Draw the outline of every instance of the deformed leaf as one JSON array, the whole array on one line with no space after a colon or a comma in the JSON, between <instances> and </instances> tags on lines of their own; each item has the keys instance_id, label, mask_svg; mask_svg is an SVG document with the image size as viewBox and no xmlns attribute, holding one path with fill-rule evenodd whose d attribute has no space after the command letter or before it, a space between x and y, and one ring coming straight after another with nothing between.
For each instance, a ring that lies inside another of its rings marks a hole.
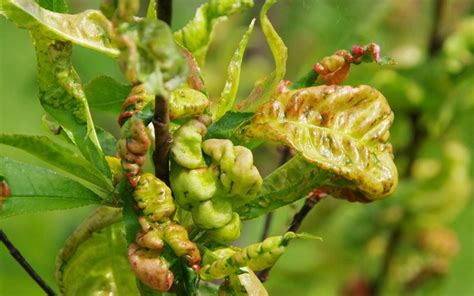
<instances>
[{"instance_id":1,"label":"deformed leaf","mask_svg":"<svg viewBox=\"0 0 474 296\"><path fill-rule=\"evenodd\" d=\"M100 76L95 78L91 81L85 85L84 90L88 101L91 108L97 110L108 112L113 112L114 114L118 114L122 112L121 107L123 103L129 94L132 89L132 86L123 84L110 77L106 76Z\"/></svg>"},{"instance_id":2,"label":"deformed leaf","mask_svg":"<svg viewBox=\"0 0 474 296\"><path fill-rule=\"evenodd\" d=\"M248 137L282 142L301 154L307 161L322 171L331 173L335 176L321 184L326 192L339 197L351 200L368 201L382 198L392 193L397 185L397 171L393 162L392 147L388 142L389 130L393 120L393 114L384 96L375 89L364 85L357 87L335 85L314 87L284 93L273 100L262 105L256 113L249 125L244 128L244 133Z\"/></svg>"},{"instance_id":3,"label":"deformed leaf","mask_svg":"<svg viewBox=\"0 0 474 296\"><path fill-rule=\"evenodd\" d=\"M106 54L113 57L119 56L119 51L108 36L108 34L112 29L112 25L100 11L94 10L87 10L81 13L73 15L69 14L53 12L41 7L33 0L2 0L0 8L0 13L6 17L18 26L22 28L34 31L50 39L61 41L68 41ZM51 8L64 10L64 7L52 4Z\"/></svg>"},{"instance_id":4,"label":"deformed leaf","mask_svg":"<svg viewBox=\"0 0 474 296\"><path fill-rule=\"evenodd\" d=\"M209 2L204 4L199 7L193 19L180 30L174 33L174 37L177 43L189 50L195 58L200 66L204 64L207 51L210 41L211 41L214 29L218 22L225 20L229 16L237 12L253 6L253 0L210 0Z\"/></svg>"},{"instance_id":5,"label":"deformed leaf","mask_svg":"<svg viewBox=\"0 0 474 296\"><path fill-rule=\"evenodd\" d=\"M63 295L122 295L127 296L140 295L136 285L136 278L131 269L127 257L127 244L124 236L123 223L121 223L121 210L116 208L101 207L89 216L76 230L66 242L56 261L56 279Z\"/></svg>"},{"instance_id":6,"label":"deformed leaf","mask_svg":"<svg viewBox=\"0 0 474 296\"><path fill-rule=\"evenodd\" d=\"M214 116L216 120L217 119L221 118L226 112L231 110L235 100L239 86L241 66L244 53L249 39L253 30L255 19L253 19L248 29L242 38L238 46L233 55L228 67L228 77L226 81L225 85L217 105L217 109Z\"/></svg>"},{"instance_id":7,"label":"deformed leaf","mask_svg":"<svg viewBox=\"0 0 474 296\"><path fill-rule=\"evenodd\" d=\"M181 87L171 92L169 99L169 115L171 120L189 117L197 116L203 113L206 108L210 105L210 102L206 95L199 91L189 88L185 87Z\"/></svg>"},{"instance_id":8,"label":"deformed leaf","mask_svg":"<svg viewBox=\"0 0 474 296\"><path fill-rule=\"evenodd\" d=\"M275 69L270 75L256 82L255 86L248 97L236 106L239 111L253 111L263 102L270 98L271 95L276 91L280 81L284 78L286 71L286 64L288 55L286 46L272 25L267 16L268 11L278 0L266 0L266 1L260 13L261 25L274 59Z\"/></svg>"},{"instance_id":9,"label":"deformed leaf","mask_svg":"<svg viewBox=\"0 0 474 296\"><path fill-rule=\"evenodd\" d=\"M48 138L44 136L16 135L12 134L0 134L0 144L8 145L23 150L64 171L90 184L95 184L98 190L102 193L103 197L106 197L113 189L111 181L107 178L93 165L74 151L57 144Z\"/></svg>"},{"instance_id":10,"label":"deformed leaf","mask_svg":"<svg viewBox=\"0 0 474 296\"><path fill-rule=\"evenodd\" d=\"M3 206L0 210L0 219L16 215L53 210L60 210L84 206L94 204L99 204L103 201L99 196L79 183L72 180L53 171L47 169L1 157L0 158L0 176L8 185L10 189L10 195L3 202Z\"/></svg>"}]
</instances>

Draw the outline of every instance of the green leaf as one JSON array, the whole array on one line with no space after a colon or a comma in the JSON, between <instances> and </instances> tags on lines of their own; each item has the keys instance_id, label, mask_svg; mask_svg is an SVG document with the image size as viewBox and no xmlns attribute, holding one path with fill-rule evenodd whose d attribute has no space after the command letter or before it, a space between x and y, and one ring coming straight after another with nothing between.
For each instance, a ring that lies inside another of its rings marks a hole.
<instances>
[{"instance_id":1,"label":"green leaf","mask_svg":"<svg viewBox=\"0 0 474 296\"><path fill-rule=\"evenodd\" d=\"M101 147L104 153L104 155L109 156L116 156L117 152L117 140L112 134L105 130L99 127L95 127L100 144Z\"/></svg>"},{"instance_id":2,"label":"green leaf","mask_svg":"<svg viewBox=\"0 0 474 296\"><path fill-rule=\"evenodd\" d=\"M218 102L217 108L214 119L218 119L222 117L227 111L230 111L234 103L238 90L240 78L240 74L242 61L245 50L249 39L253 31L255 20L254 18L250 24L248 29L242 38L237 49L236 49L230 62L228 68L228 77L226 81L225 85Z\"/></svg>"},{"instance_id":3,"label":"green leaf","mask_svg":"<svg viewBox=\"0 0 474 296\"><path fill-rule=\"evenodd\" d=\"M122 111L121 107L123 103L126 99L132 89L132 86L120 83L114 79L108 76L100 76L95 78L91 81L85 85L84 90L89 104L92 109L118 114Z\"/></svg>"},{"instance_id":4,"label":"green leaf","mask_svg":"<svg viewBox=\"0 0 474 296\"><path fill-rule=\"evenodd\" d=\"M188 23L180 30L174 33L174 37L177 43L189 50L195 58L199 65L203 67L209 44L210 44L215 27L219 22L227 19L227 17L237 12L244 10L253 6L253 0L210 0L209 2L202 5L197 10L193 20Z\"/></svg>"},{"instance_id":5,"label":"green leaf","mask_svg":"<svg viewBox=\"0 0 474 296\"><path fill-rule=\"evenodd\" d=\"M53 41L36 32L32 33L37 54L38 66L38 81L40 92L40 101L46 111L69 133L73 135L75 144L79 149L84 157L96 166L106 177L111 177L111 174L102 152L89 109L86 97L81 84L80 79L71 64L72 44L68 42Z\"/></svg>"},{"instance_id":6,"label":"green leaf","mask_svg":"<svg viewBox=\"0 0 474 296\"><path fill-rule=\"evenodd\" d=\"M299 153L310 163L321 170L335 175L330 182L324 186L324 190L334 196L351 200L369 201L385 197L393 192L398 180L396 167L393 162L392 147L388 142L389 136L389 129L393 120L393 114L384 96L375 89L364 85L357 87L332 85L328 86L312 87L285 93L261 106L252 119L251 123L244 128L246 137L276 141L286 144Z\"/></svg>"},{"instance_id":7,"label":"green leaf","mask_svg":"<svg viewBox=\"0 0 474 296\"><path fill-rule=\"evenodd\" d=\"M268 76L258 81L257 82L249 96L236 107L240 111L253 111L263 102L270 98L277 89L280 82L284 77L286 72L286 64L288 55L286 46L283 41L275 30L267 16L268 11L278 0L267 0L262 8L260 15L262 29L265 35L267 42L270 47L274 60L275 66L275 70Z\"/></svg>"},{"instance_id":8,"label":"green leaf","mask_svg":"<svg viewBox=\"0 0 474 296\"><path fill-rule=\"evenodd\" d=\"M94 10L88 10L75 15L53 12L40 7L37 3L31 0L2 0L2 4L0 7L0 14L3 15L18 26L18 27L34 31L49 39L61 41L68 41L114 57L119 56L119 51L108 36L112 29L112 25L100 11ZM60 1L51 0L43 2L50 8L65 10Z\"/></svg>"},{"instance_id":9,"label":"green leaf","mask_svg":"<svg viewBox=\"0 0 474 296\"><path fill-rule=\"evenodd\" d=\"M16 215L53 210L60 210L101 203L102 199L93 192L80 184L51 170L12 160L4 157L0 157L0 176L8 185L11 191L10 196L3 200L3 206L0 210L0 219Z\"/></svg>"},{"instance_id":10,"label":"green leaf","mask_svg":"<svg viewBox=\"0 0 474 296\"><path fill-rule=\"evenodd\" d=\"M316 188L330 181L334 174L323 171L306 161L301 155L297 155L274 171L264 179L262 188L258 195L253 201L238 209L241 219L252 219L268 213L285 205L292 203L297 200L303 198L310 192Z\"/></svg>"},{"instance_id":11,"label":"green leaf","mask_svg":"<svg viewBox=\"0 0 474 296\"><path fill-rule=\"evenodd\" d=\"M208 99L206 95L199 91L189 88L185 87L181 87L171 92L169 99L169 115L171 120L183 118L199 116L205 111L210 104L210 100Z\"/></svg>"},{"instance_id":12,"label":"green leaf","mask_svg":"<svg viewBox=\"0 0 474 296\"><path fill-rule=\"evenodd\" d=\"M111 181L106 177L93 165L74 151L57 144L48 138L44 136L16 135L10 134L0 134L0 144L8 145L23 150L64 171L82 180L83 184L85 180L88 185L94 184L94 190L99 192L102 197L106 197L113 189Z\"/></svg>"},{"instance_id":13,"label":"green leaf","mask_svg":"<svg viewBox=\"0 0 474 296\"><path fill-rule=\"evenodd\" d=\"M156 1L158 0L149 0L149 3L147 9L146 17L153 20L158 19L157 10L156 11L157 5Z\"/></svg>"},{"instance_id":14,"label":"green leaf","mask_svg":"<svg viewBox=\"0 0 474 296\"><path fill-rule=\"evenodd\" d=\"M158 20L142 19L133 22L124 24L119 27L118 34L122 36L118 39L122 42L119 44L121 52L119 60L124 69L127 80L133 84L143 83L147 92L151 93L155 95L159 94L167 96L167 92L173 91L185 81L188 75L188 69L185 58L182 51L175 42L169 27L166 23Z\"/></svg>"},{"instance_id":15,"label":"green leaf","mask_svg":"<svg viewBox=\"0 0 474 296\"><path fill-rule=\"evenodd\" d=\"M136 286L135 277L127 260L127 243L123 234L123 223L121 223L121 209L102 207L98 209L81 224L66 242L57 259L56 266L56 279L63 295L69 295L132 295L140 295Z\"/></svg>"},{"instance_id":16,"label":"green leaf","mask_svg":"<svg viewBox=\"0 0 474 296\"><path fill-rule=\"evenodd\" d=\"M39 0L39 5L42 7L55 12L66 13L68 10L68 6L66 1L64 0Z\"/></svg>"},{"instance_id":17,"label":"green leaf","mask_svg":"<svg viewBox=\"0 0 474 296\"><path fill-rule=\"evenodd\" d=\"M214 122L208 127L207 132L205 139L217 138L220 139L232 139L239 130L241 126L250 121L250 118L256 113L250 112L232 112L228 111L218 121Z\"/></svg>"}]
</instances>

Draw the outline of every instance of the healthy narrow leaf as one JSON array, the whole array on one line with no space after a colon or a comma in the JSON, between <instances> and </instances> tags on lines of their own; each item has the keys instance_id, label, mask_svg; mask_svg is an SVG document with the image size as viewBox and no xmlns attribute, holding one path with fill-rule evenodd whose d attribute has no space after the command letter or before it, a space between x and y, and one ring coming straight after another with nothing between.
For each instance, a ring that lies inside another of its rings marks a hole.
<instances>
[{"instance_id":1,"label":"healthy narrow leaf","mask_svg":"<svg viewBox=\"0 0 474 296\"><path fill-rule=\"evenodd\" d=\"M203 66L207 52L208 47L212 37L215 26L221 21L225 20L229 16L235 13L246 9L253 6L253 0L210 0L209 2L202 5L197 10L193 20L180 30L174 33L174 37L177 43L189 50L195 58L199 65Z\"/></svg>"},{"instance_id":2,"label":"healthy narrow leaf","mask_svg":"<svg viewBox=\"0 0 474 296\"><path fill-rule=\"evenodd\" d=\"M220 97L215 114L214 119L218 119L222 117L227 111L230 111L234 103L237 93L239 85L240 77L241 66L244 53L249 39L253 31L255 19L253 19L248 29L242 38L229 64L228 69L228 77L226 81L225 85Z\"/></svg>"},{"instance_id":3,"label":"healthy narrow leaf","mask_svg":"<svg viewBox=\"0 0 474 296\"><path fill-rule=\"evenodd\" d=\"M261 106L244 132L248 137L282 142L301 154L306 160L321 170L335 175L327 186L323 186L325 191L335 196L351 200L368 201L382 198L392 193L397 185L397 171L393 162L392 147L388 142L389 130L393 120L393 114L384 96L376 90L368 86L351 87L333 85L307 88L284 93L275 99Z\"/></svg>"},{"instance_id":4,"label":"healthy narrow leaf","mask_svg":"<svg viewBox=\"0 0 474 296\"><path fill-rule=\"evenodd\" d=\"M157 11L156 7L157 3L155 2L159 0L149 0L149 3L147 9L146 17L149 19L153 20L158 19Z\"/></svg>"},{"instance_id":5,"label":"healthy narrow leaf","mask_svg":"<svg viewBox=\"0 0 474 296\"><path fill-rule=\"evenodd\" d=\"M123 223L120 223L121 217L121 209L102 207L97 210L83 222L66 242L57 259L56 266L56 279L63 295L104 295L131 296L140 295L137 289L134 275L127 260L127 244L123 232Z\"/></svg>"},{"instance_id":6,"label":"healthy narrow leaf","mask_svg":"<svg viewBox=\"0 0 474 296\"><path fill-rule=\"evenodd\" d=\"M121 107L123 103L129 94L132 89L132 86L120 83L114 79L110 77L106 76L100 76L95 78L91 81L85 85L84 90L89 104L91 108L97 110L107 112L113 112L114 114L118 114L122 112Z\"/></svg>"},{"instance_id":7,"label":"healthy narrow leaf","mask_svg":"<svg viewBox=\"0 0 474 296\"><path fill-rule=\"evenodd\" d=\"M118 57L119 51L108 36L112 29L112 25L100 11L94 10L88 10L79 14L66 14L53 12L40 7L37 3L31 0L2 0L2 4L0 7L0 14L5 16L19 27L37 32L43 36L53 40L64 41L68 41L108 55L112 57ZM53 0L53 4L47 6L56 9L65 9L57 1Z\"/></svg>"},{"instance_id":8,"label":"healthy narrow leaf","mask_svg":"<svg viewBox=\"0 0 474 296\"><path fill-rule=\"evenodd\" d=\"M34 42L36 50L38 63L38 81L40 92L40 101L44 108L62 127L73 135L75 144L79 149L83 156L97 167L106 177L111 177L110 171L102 153L84 92L78 75L75 71L71 64L72 44L68 42L53 41L36 32L32 32Z\"/></svg>"},{"instance_id":9,"label":"healthy narrow leaf","mask_svg":"<svg viewBox=\"0 0 474 296\"><path fill-rule=\"evenodd\" d=\"M255 84L254 88L248 97L237 106L238 111L254 111L259 106L261 102L265 102L276 91L280 81L284 78L286 71L286 63L288 55L286 46L272 25L267 16L268 11L278 0L267 0L264 5L261 11L260 16L262 29L265 35L267 42L270 47L274 60L275 66L275 70L268 76L260 80Z\"/></svg>"},{"instance_id":10,"label":"healthy narrow leaf","mask_svg":"<svg viewBox=\"0 0 474 296\"><path fill-rule=\"evenodd\" d=\"M111 181L107 178L90 163L81 156L73 151L57 144L48 138L43 136L18 135L6 134L0 134L0 144L8 145L23 150L64 171L91 184L95 184L102 193L103 197L113 190Z\"/></svg>"},{"instance_id":11,"label":"healthy narrow leaf","mask_svg":"<svg viewBox=\"0 0 474 296\"><path fill-rule=\"evenodd\" d=\"M208 127L207 132L205 139L215 138L222 139L229 139L233 138L238 131L240 127L250 120L255 113L251 112L226 112L218 121L214 122Z\"/></svg>"},{"instance_id":12,"label":"healthy narrow leaf","mask_svg":"<svg viewBox=\"0 0 474 296\"><path fill-rule=\"evenodd\" d=\"M4 157L0 157L0 176L8 185L11 191L9 196L3 202L3 206L0 210L0 219L16 215L53 210L60 210L84 206L94 204L99 204L103 201L99 196L82 185L53 171L43 168L15 161Z\"/></svg>"},{"instance_id":13,"label":"healthy narrow leaf","mask_svg":"<svg viewBox=\"0 0 474 296\"><path fill-rule=\"evenodd\" d=\"M112 134L105 130L99 127L95 127L99 141L101 147L105 156L115 156L117 153L117 140Z\"/></svg>"}]
</instances>

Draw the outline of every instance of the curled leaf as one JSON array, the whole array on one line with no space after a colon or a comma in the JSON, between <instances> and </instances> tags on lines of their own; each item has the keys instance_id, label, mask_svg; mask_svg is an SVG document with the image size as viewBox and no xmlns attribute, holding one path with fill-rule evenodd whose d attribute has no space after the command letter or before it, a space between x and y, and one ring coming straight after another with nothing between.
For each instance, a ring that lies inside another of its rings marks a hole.
<instances>
[{"instance_id":1,"label":"curled leaf","mask_svg":"<svg viewBox=\"0 0 474 296\"><path fill-rule=\"evenodd\" d=\"M237 12L253 6L253 0L211 0L199 7L194 18L180 30L174 33L174 37L177 43L189 50L196 59L201 67L204 63L208 47L211 40L214 29L218 22L225 20L229 16Z\"/></svg>"},{"instance_id":2,"label":"curled leaf","mask_svg":"<svg viewBox=\"0 0 474 296\"><path fill-rule=\"evenodd\" d=\"M171 93L169 98L170 120L197 116L201 115L204 111L210 104L210 102L206 95L199 91L195 90L191 88L182 87L175 90Z\"/></svg>"},{"instance_id":3,"label":"curled leaf","mask_svg":"<svg viewBox=\"0 0 474 296\"><path fill-rule=\"evenodd\" d=\"M368 201L382 198L393 192L397 183L397 171L394 164L391 146L388 142L389 130L393 120L393 114L386 100L381 93L371 87L362 85L358 87L342 86L329 86L313 87L285 93L273 100L261 106L248 126L243 129L246 137L277 141L282 142L301 154L307 161L319 169L330 173L335 176L323 182L325 192L329 193L338 197L351 200Z\"/></svg>"},{"instance_id":4,"label":"curled leaf","mask_svg":"<svg viewBox=\"0 0 474 296\"><path fill-rule=\"evenodd\" d=\"M75 15L53 12L40 7L35 1L29 0L5 0L0 7L0 13L9 19L19 27L34 31L39 34L50 39L61 41L68 41L106 54L113 57L118 57L119 51L108 36L112 28L112 24L107 19L100 11L94 10L88 10Z\"/></svg>"},{"instance_id":5,"label":"curled leaf","mask_svg":"<svg viewBox=\"0 0 474 296\"><path fill-rule=\"evenodd\" d=\"M243 56L249 39L254 27L255 19L253 19L248 29L242 38L238 46L233 55L228 67L228 77L226 81L225 85L217 105L217 109L215 113L215 119L219 119L228 111L230 111L234 103L237 93L239 85L240 77L240 73Z\"/></svg>"}]
</instances>

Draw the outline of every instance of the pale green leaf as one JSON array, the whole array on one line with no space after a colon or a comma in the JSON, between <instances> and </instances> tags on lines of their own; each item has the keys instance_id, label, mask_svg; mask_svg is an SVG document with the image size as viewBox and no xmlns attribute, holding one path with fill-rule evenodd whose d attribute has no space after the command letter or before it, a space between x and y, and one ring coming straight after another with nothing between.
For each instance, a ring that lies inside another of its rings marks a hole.
<instances>
[{"instance_id":1,"label":"pale green leaf","mask_svg":"<svg viewBox=\"0 0 474 296\"><path fill-rule=\"evenodd\" d=\"M104 157L94 126L85 94L82 87L80 79L71 64L72 44L68 42L54 41L47 38L37 32L32 32L37 56L38 66L38 78L40 101L46 111L52 117L65 129L67 133L73 136L75 145L77 146L84 157L92 163L104 174L108 177L112 177L110 171Z\"/></svg>"},{"instance_id":2,"label":"pale green leaf","mask_svg":"<svg viewBox=\"0 0 474 296\"><path fill-rule=\"evenodd\" d=\"M0 201L3 205L0 209L0 219L12 216L37 212L53 210L61 210L95 204L99 204L103 201L99 196L82 185L72 180L53 171L47 169L1 157L0 158L0 176L8 185L11 191L10 196Z\"/></svg>"},{"instance_id":3,"label":"pale green leaf","mask_svg":"<svg viewBox=\"0 0 474 296\"><path fill-rule=\"evenodd\" d=\"M123 84L108 76L100 76L95 78L85 85L84 89L89 105L92 109L118 114L122 111L121 107L124 102L133 88L129 85Z\"/></svg>"},{"instance_id":4,"label":"pale green leaf","mask_svg":"<svg viewBox=\"0 0 474 296\"><path fill-rule=\"evenodd\" d=\"M111 181L106 177L93 165L74 151L57 144L48 138L43 136L18 135L8 134L0 134L0 144L8 145L25 151L39 158L55 167L76 177L87 183L96 185L94 189L100 191L102 197L106 197L113 189Z\"/></svg>"},{"instance_id":5,"label":"pale green leaf","mask_svg":"<svg viewBox=\"0 0 474 296\"><path fill-rule=\"evenodd\" d=\"M156 7L156 1L158 0L149 0L149 3L147 9L146 17L153 20L158 19Z\"/></svg>"},{"instance_id":6,"label":"pale green leaf","mask_svg":"<svg viewBox=\"0 0 474 296\"><path fill-rule=\"evenodd\" d=\"M267 16L268 11L278 0L267 0L264 5L260 13L261 25L267 41L272 53L275 65L275 70L268 76L258 81L257 82L249 96L236 107L240 111L253 111L263 102L269 99L277 89L280 82L284 77L286 72L286 64L288 56L287 49L283 41L274 28Z\"/></svg>"},{"instance_id":7,"label":"pale green leaf","mask_svg":"<svg viewBox=\"0 0 474 296\"><path fill-rule=\"evenodd\" d=\"M189 88L185 87L181 87L171 92L169 99L169 115L171 120L190 117L195 117L200 115L207 109L210 104L210 100L208 99L206 95L199 91Z\"/></svg>"},{"instance_id":8,"label":"pale green leaf","mask_svg":"<svg viewBox=\"0 0 474 296\"><path fill-rule=\"evenodd\" d=\"M121 223L121 209L102 207L98 209L81 224L66 242L57 259L56 266L56 279L63 295L104 295L129 296L140 295L136 285L136 279L130 267L127 257L127 245L124 235L123 223Z\"/></svg>"},{"instance_id":9,"label":"pale green leaf","mask_svg":"<svg viewBox=\"0 0 474 296\"><path fill-rule=\"evenodd\" d=\"M210 0L209 2L204 4L199 7L193 19L180 30L174 33L174 37L177 43L189 50L195 58L199 65L203 66L209 45L211 41L215 26L221 21L225 20L228 16L253 6L253 0Z\"/></svg>"},{"instance_id":10,"label":"pale green leaf","mask_svg":"<svg viewBox=\"0 0 474 296\"><path fill-rule=\"evenodd\" d=\"M249 39L253 31L255 19L253 19L248 29L242 38L236 50L233 55L228 67L228 77L226 81L225 85L217 105L217 109L214 116L214 119L218 119L222 117L227 111L230 111L234 103L238 90L240 79L241 66L244 53Z\"/></svg>"},{"instance_id":11,"label":"pale green leaf","mask_svg":"<svg viewBox=\"0 0 474 296\"><path fill-rule=\"evenodd\" d=\"M261 106L244 132L247 137L282 142L300 154L310 163L322 171L334 174L330 181L320 184L326 192L339 197L351 200L369 201L385 197L394 191L398 179L396 167L393 162L392 147L388 142L389 130L393 120L393 114L384 96L375 89L364 85L357 87L333 86L312 87L285 93Z\"/></svg>"},{"instance_id":12,"label":"pale green leaf","mask_svg":"<svg viewBox=\"0 0 474 296\"><path fill-rule=\"evenodd\" d=\"M94 10L87 10L81 13L73 15L53 12L40 7L37 3L32 0L2 0L2 4L0 7L0 13L6 17L21 28L27 29L38 33L50 39L61 41L68 41L106 54L113 57L119 56L119 51L108 36L112 29L112 25L100 11ZM60 8L56 6L52 7Z\"/></svg>"}]
</instances>

